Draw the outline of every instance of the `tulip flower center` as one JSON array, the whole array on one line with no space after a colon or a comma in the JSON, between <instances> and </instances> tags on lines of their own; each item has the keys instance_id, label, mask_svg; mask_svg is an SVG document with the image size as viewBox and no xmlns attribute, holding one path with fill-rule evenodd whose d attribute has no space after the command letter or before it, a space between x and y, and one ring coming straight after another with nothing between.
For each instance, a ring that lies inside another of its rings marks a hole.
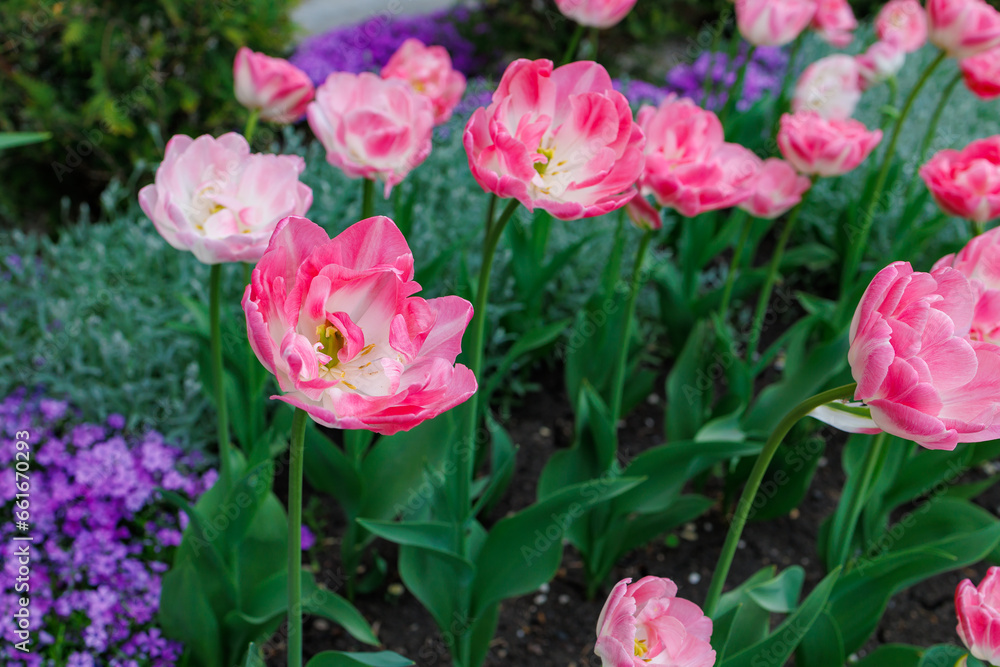
<instances>
[{"instance_id":1,"label":"tulip flower center","mask_svg":"<svg viewBox=\"0 0 1000 667\"><path fill-rule=\"evenodd\" d=\"M546 158L546 162L535 162L534 167L539 175L545 175L548 166L552 160L555 152L554 148L547 149L540 146L539 147L537 152Z\"/></svg>"},{"instance_id":2,"label":"tulip flower center","mask_svg":"<svg viewBox=\"0 0 1000 667\"><path fill-rule=\"evenodd\" d=\"M317 333L322 349L322 353L330 357L330 361L325 364L325 368L332 369L336 367L339 363L338 354L345 344L345 340L343 334L331 324L327 323L317 327Z\"/></svg>"},{"instance_id":3,"label":"tulip flower center","mask_svg":"<svg viewBox=\"0 0 1000 667\"><path fill-rule=\"evenodd\" d=\"M640 658L648 652L647 641L646 639L634 639L634 655Z\"/></svg>"}]
</instances>

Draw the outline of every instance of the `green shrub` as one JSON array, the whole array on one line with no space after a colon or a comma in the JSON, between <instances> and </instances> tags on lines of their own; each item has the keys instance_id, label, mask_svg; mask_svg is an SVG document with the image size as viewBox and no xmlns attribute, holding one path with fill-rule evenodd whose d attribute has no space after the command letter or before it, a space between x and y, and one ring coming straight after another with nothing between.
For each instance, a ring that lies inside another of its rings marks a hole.
<instances>
[{"instance_id":1,"label":"green shrub","mask_svg":"<svg viewBox=\"0 0 1000 667\"><path fill-rule=\"evenodd\" d=\"M194 0L141 0L111 3L94 0L6 0L0 19L0 68L5 82L0 87L0 131L50 131L54 138L45 144L0 157L3 187L0 191L0 212L25 224L25 214L53 213L64 195L74 202L94 200L112 178L129 176L136 162L156 160L162 153L164 138L176 133L215 134L242 127L245 116L232 94L232 63L238 48L245 45L275 55L290 49L292 29L287 13L291 0L221 0L207 3Z\"/></svg>"}]
</instances>

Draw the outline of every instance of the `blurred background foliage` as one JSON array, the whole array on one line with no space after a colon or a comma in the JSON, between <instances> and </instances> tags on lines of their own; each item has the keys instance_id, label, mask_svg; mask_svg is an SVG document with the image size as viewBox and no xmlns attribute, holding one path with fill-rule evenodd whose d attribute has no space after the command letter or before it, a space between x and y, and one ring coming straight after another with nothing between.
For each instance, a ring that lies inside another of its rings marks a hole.
<instances>
[{"instance_id":1,"label":"blurred background foliage","mask_svg":"<svg viewBox=\"0 0 1000 667\"><path fill-rule=\"evenodd\" d=\"M50 131L54 138L29 150L10 151L0 156L0 217L18 221L16 226L50 228L63 196L74 203L94 200L113 178L126 179L136 163L158 159L165 138L177 133L218 133L241 129L245 114L232 95L232 63L238 48L244 45L271 54L284 55L293 47L289 0L133 0L4 0L0 29L0 131Z\"/></svg>"}]
</instances>

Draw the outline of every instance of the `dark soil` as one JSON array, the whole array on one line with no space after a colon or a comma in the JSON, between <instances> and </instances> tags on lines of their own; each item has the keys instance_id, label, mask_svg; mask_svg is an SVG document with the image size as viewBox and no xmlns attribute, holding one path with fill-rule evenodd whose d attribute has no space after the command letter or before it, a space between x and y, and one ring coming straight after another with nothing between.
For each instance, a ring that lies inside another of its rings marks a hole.
<instances>
[{"instance_id":1,"label":"dark soil","mask_svg":"<svg viewBox=\"0 0 1000 667\"><path fill-rule=\"evenodd\" d=\"M512 664L530 667L595 667L600 665L593 653L595 627L606 590L595 600L586 600L582 562L572 546L567 548L556 579L536 593L503 603L498 630L486 662L489 667ZM832 436L806 499L786 517L748 525L728 580L732 586L766 565L801 565L807 573L805 591L809 591L825 574L815 547L818 525L834 510L845 478L839 462L844 438ZM701 604L726 533L727 521L717 507L679 532L678 546L670 547L661 535L644 548L628 555L614 570L611 581L652 575L669 577L678 584L680 595ZM432 619L415 598L404 590L395 572L395 547L380 541L375 546L390 564L386 584L379 592L358 598L356 605L371 622L384 647L411 658L420 666L449 665L448 650ZM555 450L571 442L573 418L566 400L557 394L539 393L519 408L509 425L512 438L520 447L514 481L503 503L488 519L493 520L532 503L540 470ZM899 642L928 646L937 643L957 643L953 603L954 588L962 578L984 576L986 565L935 577L893 599L875 636L868 643L866 651L884 643ZM663 440L663 404L658 394L628 416L621 438L623 452L628 459ZM305 656L325 650L371 650L348 637L341 628L322 619L306 619ZM321 572L339 572L339 558L336 537L327 537L318 564ZM284 642L278 634L266 648L269 666L284 666ZM331 536L340 535L345 523L336 505L325 499ZM1000 488L994 488L980 500L992 512L1000 505ZM721 491L707 492L721 500Z\"/></svg>"}]
</instances>

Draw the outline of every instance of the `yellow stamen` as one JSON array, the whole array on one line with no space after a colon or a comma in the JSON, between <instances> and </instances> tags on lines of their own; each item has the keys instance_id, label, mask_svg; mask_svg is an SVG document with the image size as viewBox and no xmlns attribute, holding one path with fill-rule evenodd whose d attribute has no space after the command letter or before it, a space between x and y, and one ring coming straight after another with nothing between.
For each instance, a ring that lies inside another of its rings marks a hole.
<instances>
[{"instance_id":1,"label":"yellow stamen","mask_svg":"<svg viewBox=\"0 0 1000 667\"><path fill-rule=\"evenodd\" d=\"M328 323L317 327L316 333L319 338L319 342L322 346L322 352L331 358L324 366L330 370L339 364L338 354L344 345L345 340L342 334L333 326Z\"/></svg>"},{"instance_id":2,"label":"yellow stamen","mask_svg":"<svg viewBox=\"0 0 1000 667\"><path fill-rule=\"evenodd\" d=\"M555 149L545 149L540 146L537 152L547 158L545 163L538 162L533 165L535 169L540 175L544 175L548 166L554 155Z\"/></svg>"},{"instance_id":3,"label":"yellow stamen","mask_svg":"<svg viewBox=\"0 0 1000 667\"><path fill-rule=\"evenodd\" d=\"M641 657L647 653L648 651L646 644L647 643L645 639L634 639L634 656Z\"/></svg>"}]
</instances>

